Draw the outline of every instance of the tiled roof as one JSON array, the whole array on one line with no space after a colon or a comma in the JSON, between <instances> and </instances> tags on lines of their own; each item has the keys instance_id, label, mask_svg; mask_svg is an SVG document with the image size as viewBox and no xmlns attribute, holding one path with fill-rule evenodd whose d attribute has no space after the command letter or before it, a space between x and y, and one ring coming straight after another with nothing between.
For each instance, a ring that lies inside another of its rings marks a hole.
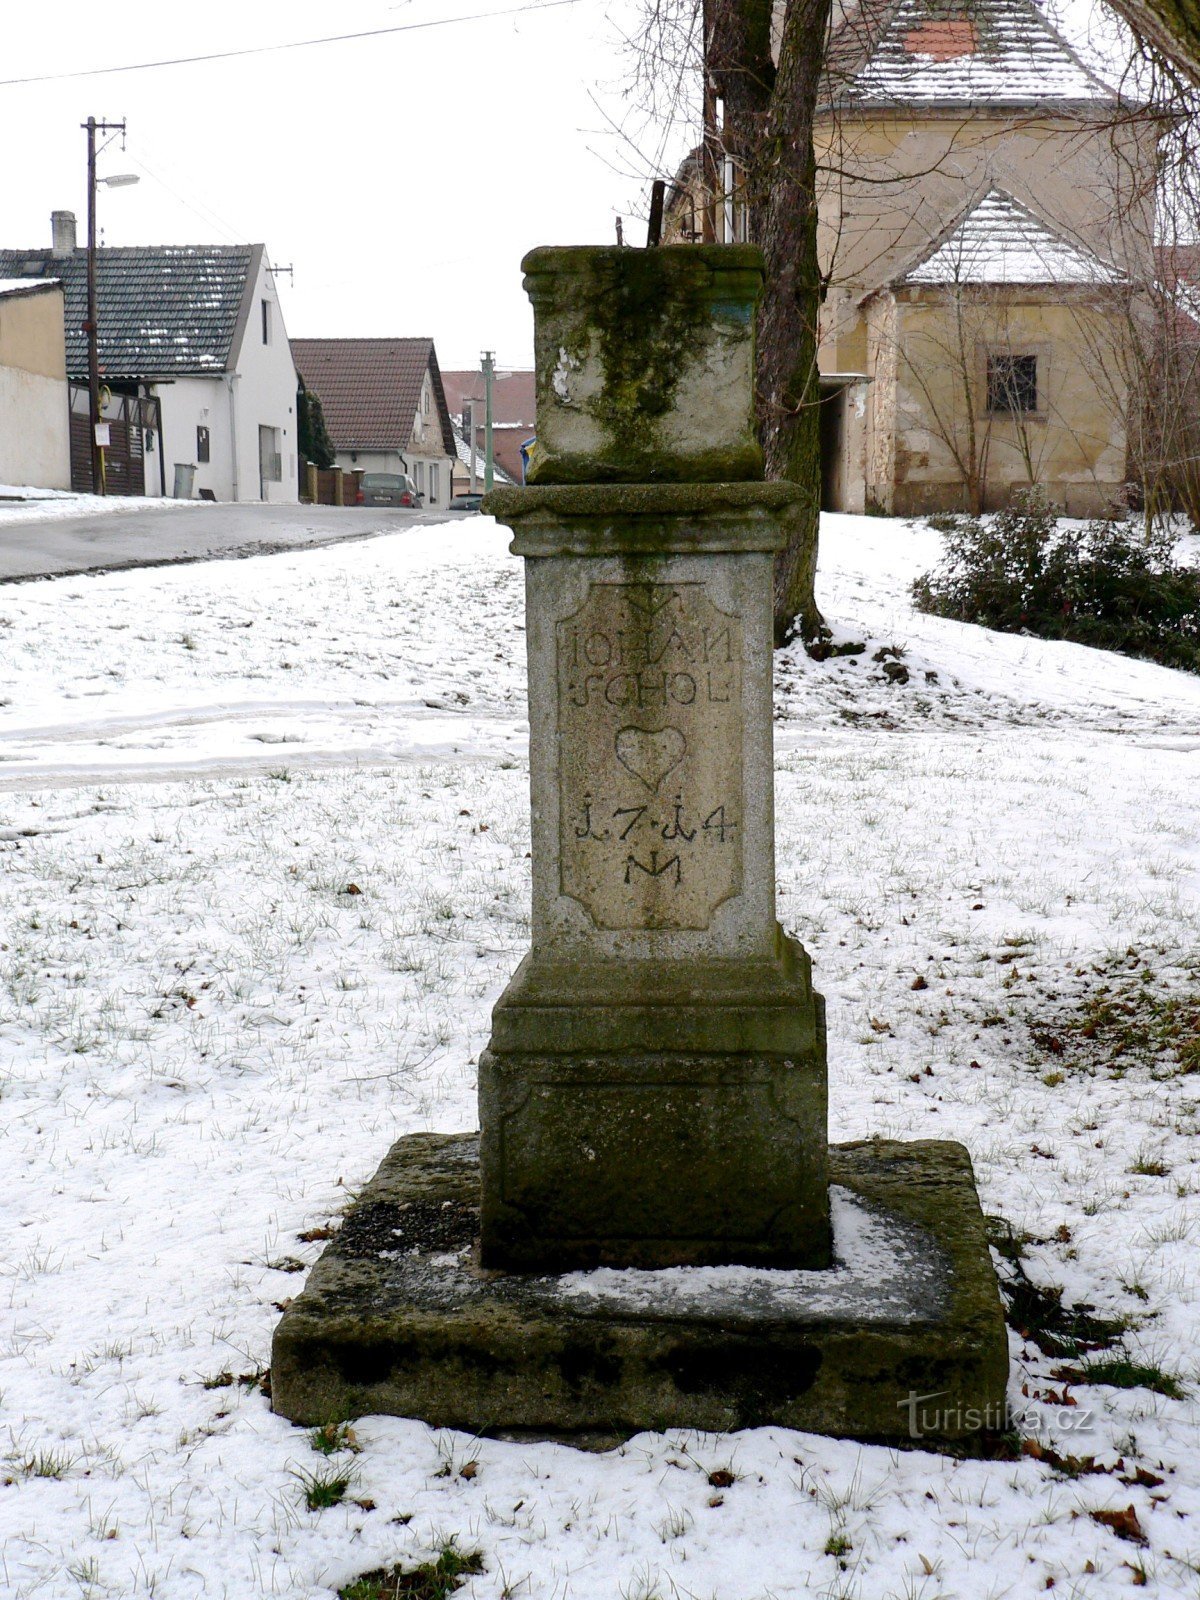
<instances>
[{"instance_id":1,"label":"tiled roof","mask_svg":"<svg viewBox=\"0 0 1200 1600\"><path fill-rule=\"evenodd\" d=\"M1035 0L864 0L836 33L828 51L825 94L828 102L845 105L893 104L1042 106L1050 102L1112 102L1115 96L1049 23Z\"/></svg>"},{"instance_id":2,"label":"tiled roof","mask_svg":"<svg viewBox=\"0 0 1200 1600\"><path fill-rule=\"evenodd\" d=\"M536 418L535 374L532 369L498 370L493 381L493 421L495 426L515 426L534 429ZM482 416L482 403L484 399L484 381L481 371L444 371L443 377L448 406L452 415L463 415L467 399L475 398L481 403L477 415Z\"/></svg>"},{"instance_id":3,"label":"tiled roof","mask_svg":"<svg viewBox=\"0 0 1200 1600\"><path fill-rule=\"evenodd\" d=\"M320 399L329 435L336 449L407 449L411 441L425 371L431 371L445 454L455 456L455 444L432 338L299 338L291 340L293 358L307 388Z\"/></svg>"},{"instance_id":4,"label":"tiled roof","mask_svg":"<svg viewBox=\"0 0 1200 1600\"><path fill-rule=\"evenodd\" d=\"M97 312L100 369L106 379L125 379L221 372L226 369L253 262L262 246L150 246L103 248L97 252ZM86 373L86 251L81 248L58 258L49 250L0 250L0 277L60 279L64 287L67 369L73 377Z\"/></svg>"},{"instance_id":5,"label":"tiled roof","mask_svg":"<svg viewBox=\"0 0 1200 1600\"><path fill-rule=\"evenodd\" d=\"M1113 266L1059 234L1001 190L993 189L938 243L895 281L908 285L1048 285L1111 284L1121 281L1122 274Z\"/></svg>"}]
</instances>

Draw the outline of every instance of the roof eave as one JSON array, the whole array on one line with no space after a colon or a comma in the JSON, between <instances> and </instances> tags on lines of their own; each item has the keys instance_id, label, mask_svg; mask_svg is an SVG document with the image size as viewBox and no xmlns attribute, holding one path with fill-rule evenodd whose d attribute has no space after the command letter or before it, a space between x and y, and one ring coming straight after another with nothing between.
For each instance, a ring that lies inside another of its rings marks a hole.
<instances>
[{"instance_id":1,"label":"roof eave","mask_svg":"<svg viewBox=\"0 0 1200 1600\"><path fill-rule=\"evenodd\" d=\"M1137 110L1135 103L1123 102L1117 94L1108 99L1093 97L1083 99L1016 97L1002 99L974 97L934 99L857 95L825 101L818 109L817 117L849 114L867 116L886 110L904 113L910 118L922 115L940 115L961 117L965 114L982 110L1005 114L1038 114L1050 118L1069 118L1076 120L1090 116L1110 116L1119 103Z\"/></svg>"}]
</instances>

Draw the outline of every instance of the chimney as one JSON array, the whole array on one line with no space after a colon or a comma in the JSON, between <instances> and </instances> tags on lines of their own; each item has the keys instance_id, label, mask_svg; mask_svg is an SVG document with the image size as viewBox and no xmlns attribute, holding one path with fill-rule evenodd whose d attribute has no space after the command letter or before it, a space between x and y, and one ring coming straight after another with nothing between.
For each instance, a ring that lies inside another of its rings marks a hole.
<instances>
[{"instance_id":1,"label":"chimney","mask_svg":"<svg viewBox=\"0 0 1200 1600\"><path fill-rule=\"evenodd\" d=\"M72 211L57 210L51 214L52 232L52 254L55 259L63 259L71 256L76 249L76 217Z\"/></svg>"}]
</instances>

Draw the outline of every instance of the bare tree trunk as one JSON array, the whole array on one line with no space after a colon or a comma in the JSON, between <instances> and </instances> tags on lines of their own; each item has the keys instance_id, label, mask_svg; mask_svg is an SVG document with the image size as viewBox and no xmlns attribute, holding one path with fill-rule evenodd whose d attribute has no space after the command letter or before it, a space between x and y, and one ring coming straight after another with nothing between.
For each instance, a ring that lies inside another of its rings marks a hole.
<instances>
[{"instance_id":1,"label":"bare tree trunk","mask_svg":"<svg viewBox=\"0 0 1200 1600\"><path fill-rule=\"evenodd\" d=\"M723 141L726 153L734 157L746 179L742 197L748 208L748 230L751 240L758 240L766 192L759 169L761 152L766 135L776 73L771 51L772 0L708 0L705 13L708 80L723 102Z\"/></svg>"},{"instance_id":2,"label":"bare tree trunk","mask_svg":"<svg viewBox=\"0 0 1200 1600\"><path fill-rule=\"evenodd\" d=\"M805 491L789 515L788 544L776 560L775 629L777 643L798 634L809 642L825 630L814 596L821 483L818 345L818 319L823 290L817 252L817 214L813 128L831 0L789 0L784 18L777 72L764 141L760 141L754 187L763 196L759 236L766 263L766 288L759 319L758 366L760 425L768 478L791 480Z\"/></svg>"},{"instance_id":3,"label":"bare tree trunk","mask_svg":"<svg viewBox=\"0 0 1200 1600\"><path fill-rule=\"evenodd\" d=\"M724 186L716 144L738 164L740 187L737 199L746 209L748 238L762 247L767 269L759 320L757 377L759 428L769 478L795 480L805 492L790 518L788 544L777 562L775 632L778 641L799 632L807 641L825 630L813 594L820 501L820 445L817 325L822 289L818 260L813 129L831 0L787 0L777 67L771 50L774 0L702 0L706 176L720 194ZM722 101L721 128L714 128L716 97ZM707 219L703 237L710 237L711 218Z\"/></svg>"}]
</instances>

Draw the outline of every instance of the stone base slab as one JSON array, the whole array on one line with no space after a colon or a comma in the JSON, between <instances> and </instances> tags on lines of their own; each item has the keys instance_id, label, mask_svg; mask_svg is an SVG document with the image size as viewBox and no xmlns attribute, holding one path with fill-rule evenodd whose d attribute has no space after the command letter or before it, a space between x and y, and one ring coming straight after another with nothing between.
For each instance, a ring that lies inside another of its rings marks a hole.
<instances>
[{"instance_id":1,"label":"stone base slab","mask_svg":"<svg viewBox=\"0 0 1200 1600\"><path fill-rule=\"evenodd\" d=\"M396 1143L276 1328L272 1360L273 1408L293 1421L313 1426L373 1413L400 1415L477 1434L552 1438L605 1447L642 1430L681 1428L721 1431L771 1424L864 1439L957 1441L1002 1428L1008 1363L1005 1325L968 1154L954 1143L874 1141L830 1148L835 1268L816 1272L721 1266L653 1271L603 1268L557 1275L490 1272L478 1264L479 1172L476 1136L423 1134Z\"/></svg>"}]
</instances>

